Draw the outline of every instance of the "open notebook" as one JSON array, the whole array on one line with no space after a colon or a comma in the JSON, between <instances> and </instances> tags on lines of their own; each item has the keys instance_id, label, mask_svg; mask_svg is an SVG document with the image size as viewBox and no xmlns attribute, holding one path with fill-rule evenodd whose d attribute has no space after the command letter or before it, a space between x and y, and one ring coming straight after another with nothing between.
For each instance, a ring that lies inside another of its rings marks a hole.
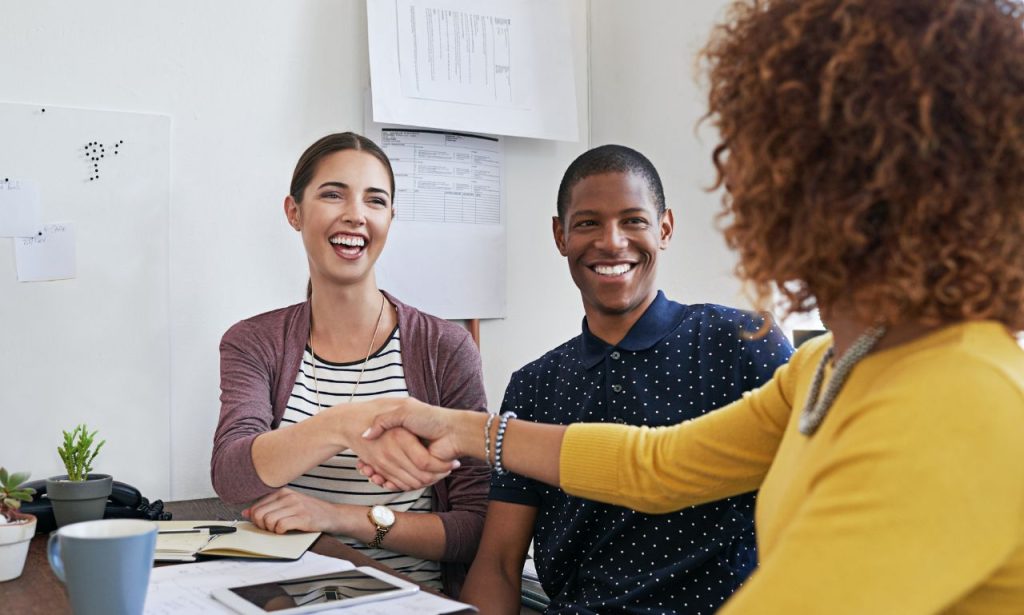
<instances>
[{"instance_id":1,"label":"open notebook","mask_svg":"<svg viewBox=\"0 0 1024 615\"><path fill-rule=\"evenodd\" d=\"M157 561L195 561L197 555L210 555L230 557L295 560L302 556L321 534L316 532L291 532L284 534L277 534L259 529L249 522L234 522L193 520L189 521L157 521L158 531L185 530L204 525L234 525L235 532L221 534L189 533L158 534L154 558Z\"/></svg>"}]
</instances>

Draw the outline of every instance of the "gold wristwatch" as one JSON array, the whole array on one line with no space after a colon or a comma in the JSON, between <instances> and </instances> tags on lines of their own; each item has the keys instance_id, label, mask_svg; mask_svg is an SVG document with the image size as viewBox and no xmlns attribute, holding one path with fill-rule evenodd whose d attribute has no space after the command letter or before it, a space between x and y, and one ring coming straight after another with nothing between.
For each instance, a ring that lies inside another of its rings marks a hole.
<instances>
[{"instance_id":1,"label":"gold wristwatch","mask_svg":"<svg viewBox=\"0 0 1024 615\"><path fill-rule=\"evenodd\" d=\"M384 538L393 526L396 520L394 512L387 507L382 505L370 506L367 516L376 529L376 534L374 538L368 545L371 548L380 548L382 542Z\"/></svg>"}]
</instances>

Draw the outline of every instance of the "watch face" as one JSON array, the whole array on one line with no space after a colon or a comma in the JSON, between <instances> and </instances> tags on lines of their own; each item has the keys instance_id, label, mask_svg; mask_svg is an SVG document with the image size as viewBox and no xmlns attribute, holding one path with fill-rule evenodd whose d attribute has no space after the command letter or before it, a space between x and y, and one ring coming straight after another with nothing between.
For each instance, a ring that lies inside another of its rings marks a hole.
<instances>
[{"instance_id":1,"label":"watch face","mask_svg":"<svg viewBox=\"0 0 1024 615\"><path fill-rule=\"evenodd\" d=\"M371 510L371 514L374 520L377 524L385 527L389 527L394 524L395 520L394 512L385 506L374 506Z\"/></svg>"}]
</instances>

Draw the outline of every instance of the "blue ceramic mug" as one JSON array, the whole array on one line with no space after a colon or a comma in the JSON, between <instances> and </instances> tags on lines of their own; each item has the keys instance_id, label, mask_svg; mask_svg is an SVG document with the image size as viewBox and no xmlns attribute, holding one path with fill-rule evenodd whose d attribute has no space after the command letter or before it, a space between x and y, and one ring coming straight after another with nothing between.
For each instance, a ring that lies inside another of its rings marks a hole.
<instances>
[{"instance_id":1,"label":"blue ceramic mug","mask_svg":"<svg viewBox=\"0 0 1024 615\"><path fill-rule=\"evenodd\" d=\"M75 615L139 615L143 612L157 534L156 524L150 521L118 519L77 523L65 526L52 533L49 538L47 553L50 565L57 577L66 585L70 604Z\"/></svg>"}]
</instances>

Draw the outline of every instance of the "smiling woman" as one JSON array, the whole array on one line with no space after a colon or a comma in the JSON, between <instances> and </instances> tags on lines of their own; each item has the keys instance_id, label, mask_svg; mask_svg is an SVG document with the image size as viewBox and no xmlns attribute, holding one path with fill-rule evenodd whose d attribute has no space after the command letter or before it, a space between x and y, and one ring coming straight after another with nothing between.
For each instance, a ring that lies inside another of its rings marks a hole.
<instances>
[{"instance_id":1,"label":"smiling woman","mask_svg":"<svg viewBox=\"0 0 1024 615\"><path fill-rule=\"evenodd\" d=\"M396 433L390 447L366 446L360 437L374 415L346 406L353 401L410 396L427 402L481 410L485 405L479 355L468 334L459 327L409 307L377 288L374 266L385 245L394 214L395 179L388 158L375 143L353 132L328 135L309 147L298 160L283 208L288 222L301 235L309 266L307 301L247 319L231 327L221 341L221 411L211 463L212 484L224 501L253 503L243 513L260 527L281 533L292 529L328 532L423 583L435 585L455 596L480 539L489 477L486 467L470 460L432 487L420 487L448 473L448 464L434 464L425 471L402 472L394 492L367 483L355 469L357 455L397 468L402 461L415 460L419 449L411 435Z\"/></svg>"}]
</instances>

